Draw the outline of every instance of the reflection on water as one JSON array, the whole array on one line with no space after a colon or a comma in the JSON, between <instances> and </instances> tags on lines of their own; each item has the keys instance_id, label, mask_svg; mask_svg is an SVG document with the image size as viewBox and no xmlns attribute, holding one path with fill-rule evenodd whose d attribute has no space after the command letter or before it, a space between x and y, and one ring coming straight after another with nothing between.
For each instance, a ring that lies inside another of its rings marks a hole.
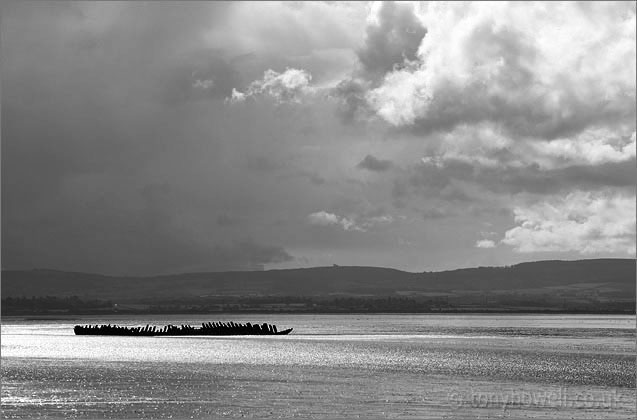
<instances>
[{"instance_id":1,"label":"reflection on water","mask_svg":"<svg viewBox=\"0 0 637 420\"><path fill-rule=\"evenodd\" d=\"M222 317L192 316L85 318L80 320L28 321L2 319L2 404L4 416L25 417L41 415L131 417L264 415L269 416L331 416L358 413L379 416L461 416L479 409L488 416L506 407L517 410L514 416L545 415L558 408L570 412L635 417L635 318L629 316L461 315L227 315ZM73 336L72 327L76 323L134 325L196 324L210 321L271 322L283 328L295 327L291 336L213 337L123 337ZM567 406L588 391L590 401L601 401L598 408ZM554 397L541 407L529 396L550 391ZM506 401L520 395L520 390L528 393L529 404L510 404ZM477 407L480 398L493 399L492 406ZM612 399L615 408L607 407Z\"/></svg>"}]
</instances>

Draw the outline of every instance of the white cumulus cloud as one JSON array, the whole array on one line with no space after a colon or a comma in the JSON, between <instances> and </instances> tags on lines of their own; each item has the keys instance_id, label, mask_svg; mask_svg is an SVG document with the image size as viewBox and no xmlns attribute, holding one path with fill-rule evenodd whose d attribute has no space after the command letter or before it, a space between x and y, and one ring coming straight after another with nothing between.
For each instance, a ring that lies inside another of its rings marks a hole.
<instances>
[{"instance_id":1,"label":"white cumulus cloud","mask_svg":"<svg viewBox=\"0 0 637 420\"><path fill-rule=\"evenodd\" d=\"M423 162L442 167L448 161L461 161L472 165L492 168L536 166L544 170L549 170L577 165L588 166L627 162L635 159L636 144L634 131L630 132L617 127L611 128L600 127L587 129L577 135L552 140L530 139L514 139L496 124L484 122L473 125L462 124L446 133L437 136L438 146L432 149L431 155L423 157Z\"/></svg>"},{"instance_id":2,"label":"white cumulus cloud","mask_svg":"<svg viewBox=\"0 0 637 420\"><path fill-rule=\"evenodd\" d=\"M495 247L495 243L493 240L483 239L482 240L478 240L475 245L475 247L480 248L484 248L486 249Z\"/></svg>"},{"instance_id":3,"label":"white cumulus cloud","mask_svg":"<svg viewBox=\"0 0 637 420\"><path fill-rule=\"evenodd\" d=\"M512 246L517 251L522 253L556 251L574 251L583 254L608 253L623 253L634 256L635 252L635 216L636 208L634 195L614 194L609 192L601 193L583 192L579 191L570 194L564 198L557 198L528 206L514 208L515 222L519 225L506 232L502 243Z\"/></svg>"},{"instance_id":4,"label":"white cumulus cloud","mask_svg":"<svg viewBox=\"0 0 637 420\"><path fill-rule=\"evenodd\" d=\"M391 215L377 215L368 217L355 215L341 216L324 211L319 211L308 215L308 222L313 225L320 226L327 226L336 225L340 226L343 230L365 232L371 228L378 226L387 225L393 223L394 219Z\"/></svg>"},{"instance_id":5,"label":"white cumulus cloud","mask_svg":"<svg viewBox=\"0 0 637 420\"><path fill-rule=\"evenodd\" d=\"M636 159L636 151L635 130L632 134L618 132L618 129L598 128L587 130L572 138L561 138L544 142L527 142L519 154L525 154L542 167L550 169L556 167L565 166L569 164L584 165L598 165L606 163L617 163Z\"/></svg>"},{"instance_id":6,"label":"white cumulus cloud","mask_svg":"<svg viewBox=\"0 0 637 420\"><path fill-rule=\"evenodd\" d=\"M382 84L368 93L367 98L373 109L390 124L398 126L415 126L424 131L448 130L459 124L492 121L499 123L512 134L549 139L575 134L590 126L613 126L622 121L634 124L636 64L634 3L548 3L430 2L419 15L427 30L413 64L387 74Z\"/></svg>"},{"instance_id":7,"label":"white cumulus cloud","mask_svg":"<svg viewBox=\"0 0 637 420\"><path fill-rule=\"evenodd\" d=\"M249 97L266 96L273 98L277 103L290 102L299 102L304 95L312 93L315 89L309 85L312 79L312 75L303 69L288 68L284 72L280 73L270 69L265 71L262 79L254 81L248 86L245 92L241 92L233 88L232 96L229 98L230 102L240 102Z\"/></svg>"},{"instance_id":8,"label":"white cumulus cloud","mask_svg":"<svg viewBox=\"0 0 637 420\"><path fill-rule=\"evenodd\" d=\"M327 226L337 224L339 223L339 218L335 214L323 211L319 211L311 214L307 217L310 224L314 225L323 226Z\"/></svg>"}]
</instances>

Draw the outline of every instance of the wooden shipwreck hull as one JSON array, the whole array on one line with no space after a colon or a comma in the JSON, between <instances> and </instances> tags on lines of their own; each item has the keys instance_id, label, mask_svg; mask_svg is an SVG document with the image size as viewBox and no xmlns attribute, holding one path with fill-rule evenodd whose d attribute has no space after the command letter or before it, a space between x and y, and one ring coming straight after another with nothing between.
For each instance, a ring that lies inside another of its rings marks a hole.
<instances>
[{"instance_id":1,"label":"wooden shipwreck hull","mask_svg":"<svg viewBox=\"0 0 637 420\"><path fill-rule=\"evenodd\" d=\"M125 336L202 336L253 335L287 335L293 330L291 328L279 331L276 326L265 323L260 325L248 323L242 324L231 322L226 323L214 322L202 323L200 327L195 327L188 325L179 325L181 326L170 325L159 327L147 325L144 327L129 327L113 325L76 325L74 329L75 335L102 335Z\"/></svg>"}]
</instances>

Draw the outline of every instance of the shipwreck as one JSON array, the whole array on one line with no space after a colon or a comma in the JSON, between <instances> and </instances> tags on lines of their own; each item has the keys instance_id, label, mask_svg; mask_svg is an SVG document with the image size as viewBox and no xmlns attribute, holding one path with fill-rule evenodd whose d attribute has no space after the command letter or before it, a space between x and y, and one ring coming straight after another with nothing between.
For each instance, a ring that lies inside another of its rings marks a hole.
<instances>
[{"instance_id":1,"label":"shipwreck","mask_svg":"<svg viewBox=\"0 0 637 420\"><path fill-rule=\"evenodd\" d=\"M243 335L287 335L294 329L291 328L279 331L276 326L265 323L261 324L226 322L208 322L201 324L201 327L195 327L188 325L168 325L161 327L146 325L147 326L128 327L108 324L98 325L75 325L74 330L75 335L102 335L125 336L216 336Z\"/></svg>"}]
</instances>

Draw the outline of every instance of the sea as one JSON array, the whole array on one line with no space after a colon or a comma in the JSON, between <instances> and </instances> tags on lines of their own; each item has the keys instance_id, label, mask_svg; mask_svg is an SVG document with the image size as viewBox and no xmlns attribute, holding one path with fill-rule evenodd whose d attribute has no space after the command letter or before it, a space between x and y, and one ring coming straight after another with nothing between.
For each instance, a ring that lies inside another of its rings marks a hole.
<instances>
[{"instance_id":1,"label":"sea","mask_svg":"<svg viewBox=\"0 0 637 420\"><path fill-rule=\"evenodd\" d=\"M53 319L3 317L1 329L2 418L405 418L636 418L636 319L634 315L444 314L216 314L212 315L86 316ZM294 328L289 336L154 337L74 336L73 325L115 324L127 326L200 325L211 320L275 324L279 330Z\"/></svg>"}]
</instances>

